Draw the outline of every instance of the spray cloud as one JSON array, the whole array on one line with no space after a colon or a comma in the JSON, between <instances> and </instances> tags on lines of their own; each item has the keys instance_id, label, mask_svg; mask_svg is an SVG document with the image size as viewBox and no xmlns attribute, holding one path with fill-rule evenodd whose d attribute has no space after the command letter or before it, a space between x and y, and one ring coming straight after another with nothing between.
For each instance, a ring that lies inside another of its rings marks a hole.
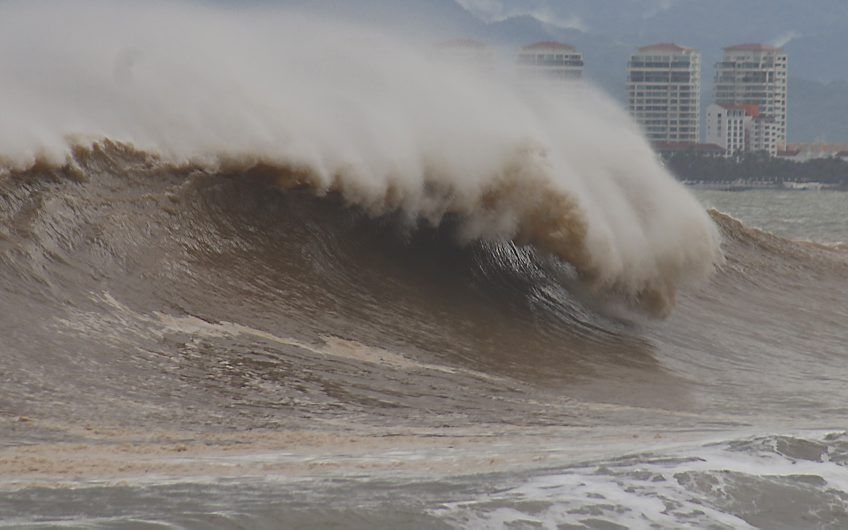
<instances>
[{"instance_id":1,"label":"spray cloud","mask_svg":"<svg viewBox=\"0 0 848 530\"><path fill-rule=\"evenodd\" d=\"M598 291L615 292L659 314L670 309L679 284L708 274L720 258L717 232L703 209L659 164L646 141L625 113L591 87L529 84L497 68L487 69L441 59L432 47L405 42L377 28L356 27L278 8L235 10L186 4L111 2L11 2L0 5L0 116L0 163L9 170L26 167L39 158L59 165L68 162L73 147L107 139L155 154L165 163L201 165L211 171L248 169L259 164L280 169L281 185L308 185L318 194L333 192L376 215L400 209L408 218L436 223L448 212L464 218L463 235L469 238L510 238L529 243L572 263L585 281Z\"/></svg>"}]
</instances>

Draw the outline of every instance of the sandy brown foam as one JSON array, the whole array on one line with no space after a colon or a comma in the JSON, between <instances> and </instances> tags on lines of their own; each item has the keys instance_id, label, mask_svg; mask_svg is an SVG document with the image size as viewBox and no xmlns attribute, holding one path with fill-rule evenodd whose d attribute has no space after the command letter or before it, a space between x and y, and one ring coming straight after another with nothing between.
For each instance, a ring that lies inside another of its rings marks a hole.
<instances>
[{"instance_id":1,"label":"sandy brown foam","mask_svg":"<svg viewBox=\"0 0 848 530\"><path fill-rule=\"evenodd\" d=\"M8 421L29 423L32 429L45 428L62 433L67 442L27 444L0 448L0 490L30 487L59 487L90 482L96 483L183 481L225 478L272 477L291 479L364 474L377 477L382 474L424 476L465 475L531 468L582 458L590 458L600 449L603 453L627 451L635 439L684 441L694 436L649 430L633 430L624 436L619 429L548 427L530 429L505 426L479 426L460 429L345 429L339 426L330 431L278 431L260 430L238 433L184 432L131 429L96 425L68 425L23 418Z\"/></svg>"}]
</instances>

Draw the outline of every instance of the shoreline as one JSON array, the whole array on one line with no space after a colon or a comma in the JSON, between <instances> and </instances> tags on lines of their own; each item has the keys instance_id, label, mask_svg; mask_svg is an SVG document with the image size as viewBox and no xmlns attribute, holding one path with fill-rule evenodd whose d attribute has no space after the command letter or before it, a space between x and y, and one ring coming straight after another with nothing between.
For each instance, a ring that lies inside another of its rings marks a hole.
<instances>
[{"instance_id":1,"label":"shoreline","mask_svg":"<svg viewBox=\"0 0 848 530\"><path fill-rule=\"evenodd\" d=\"M828 191L843 192L848 191L847 187L841 185L818 182L802 182L782 181L778 182L770 181L762 181L737 179L730 181L703 181L683 180L679 181L688 187L696 189L723 191L773 190L778 191Z\"/></svg>"}]
</instances>

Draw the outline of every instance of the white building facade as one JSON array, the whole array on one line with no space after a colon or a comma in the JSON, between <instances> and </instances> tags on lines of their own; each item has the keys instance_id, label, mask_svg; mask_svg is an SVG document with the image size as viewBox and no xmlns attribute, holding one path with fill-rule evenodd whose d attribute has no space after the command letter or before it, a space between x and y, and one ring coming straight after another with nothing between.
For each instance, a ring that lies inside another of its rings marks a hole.
<instances>
[{"instance_id":1,"label":"white building facade","mask_svg":"<svg viewBox=\"0 0 848 530\"><path fill-rule=\"evenodd\" d=\"M693 49L670 43L662 43L640 48L631 58L628 67L628 105L631 114L652 142L685 143L700 143L700 54Z\"/></svg>"},{"instance_id":2,"label":"white building facade","mask_svg":"<svg viewBox=\"0 0 848 530\"><path fill-rule=\"evenodd\" d=\"M707 107L706 118L706 142L718 145L723 148L728 156L742 152L746 150L745 131L750 118L742 107L727 105L712 104Z\"/></svg>"},{"instance_id":3,"label":"white building facade","mask_svg":"<svg viewBox=\"0 0 848 530\"><path fill-rule=\"evenodd\" d=\"M546 80L569 82L582 79L584 63L582 53L578 52L573 46L553 41L545 41L522 47L519 52L517 60L521 76L525 78L536 78Z\"/></svg>"},{"instance_id":4,"label":"white building facade","mask_svg":"<svg viewBox=\"0 0 848 530\"><path fill-rule=\"evenodd\" d=\"M788 58L780 48L758 44L743 44L725 48L723 59L716 65L714 102L726 105L756 105L763 122L763 134L772 134L774 138L763 137L764 145L769 145L773 142L778 150L784 149L787 141L787 90Z\"/></svg>"},{"instance_id":5,"label":"white building facade","mask_svg":"<svg viewBox=\"0 0 848 530\"><path fill-rule=\"evenodd\" d=\"M706 141L724 148L726 157L742 153L755 152L766 152L772 156L776 156L778 151L777 136L777 129L773 118L760 114L758 105L731 105L714 103L707 107L706 118Z\"/></svg>"},{"instance_id":6,"label":"white building facade","mask_svg":"<svg viewBox=\"0 0 848 530\"><path fill-rule=\"evenodd\" d=\"M777 156L779 147L778 141L779 135L779 130L773 117L760 114L752 119L750 130L749 150L753 152L766 152L772 156Z\"/></svg>"}]
</instances>

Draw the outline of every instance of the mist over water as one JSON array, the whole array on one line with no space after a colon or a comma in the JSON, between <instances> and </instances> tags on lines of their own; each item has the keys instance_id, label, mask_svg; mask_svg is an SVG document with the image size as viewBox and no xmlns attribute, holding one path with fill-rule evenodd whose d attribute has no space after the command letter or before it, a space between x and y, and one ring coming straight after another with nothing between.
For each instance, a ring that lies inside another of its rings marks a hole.
<instances>
[{"instance_id":1,"label":"mist over water","mask_svg":"<svg viewBox=\"0 0 848 530\"><path fill-rule=\"evenodd\" d=\"M437 224L449 213L464 219L459 235L466 240L508 238L528 242L571 263L594 289L615 292L657 314L668 313L679 283L706 276L719 258L717 233L701 207L659 165L649 147L627 115L590 86L527 83L502 64L485 65L446 59L432 43L408 43L377 28L355 27L273 7L236 10L187 4L100 2L6 2L2 7L0 67L4 69L0 153L7 168L26 168L40 159L54 165L67 164L73 147L107 139L156 155L163 163L232 172L262 167L284 187L307 186L319 195L338 191L346 201L376 215L400 210L408 222Z\"/></svg>"}]
</instances>

